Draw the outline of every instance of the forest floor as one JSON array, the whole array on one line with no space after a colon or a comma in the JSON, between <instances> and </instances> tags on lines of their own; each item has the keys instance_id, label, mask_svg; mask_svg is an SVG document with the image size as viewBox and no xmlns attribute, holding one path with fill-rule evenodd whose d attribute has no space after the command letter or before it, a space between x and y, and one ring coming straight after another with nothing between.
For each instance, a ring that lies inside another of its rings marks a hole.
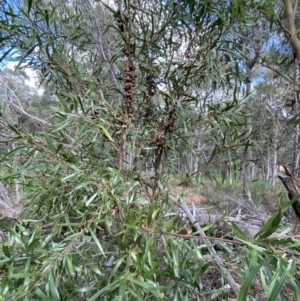
<instances>
[{"instance_id":1,"label":"forest floor","mask_svg":"<svg viewBox=\"0 0 300 301\"><path fill-rule=\"evenodd\" d=\"M171 181L169 188L170 191L173 196L181 196L184 202L189 205L194 204L196 208L207 208L205 209L213 208L221 210L224 213L230 213L230 211L235 209L239 204L247 202L242 197L242 185L240 181L229 183L228 181L220 182L215 182L205 178L201 183L191 183L187 186L178 185L175 181ZM281 206L289 201L286 190L279 181L272 187L266 181L258 180L250 183L249 188L251 195L251 199L250 203L252 208L254 203L256 209L260 209L269 213L273 213Z\"/></svg>"},{"instance_id":2,"label":"forest floor","mask_svg":"<svg viewBox=\"0 0 300 301\"><path fill-rule=\"evenodd\" d=\"M176 180L169 187L172 197L180 196L183 202L197 215L196 219L202 225L212 225L206 235L220 239L235 240L234 234L230 225L232 220L250 238L254 236L274 213L281 207L289 201L287 193L281 182L277 182L275 186L270 186L268 183L261 180L250 184L251 200L243 200L242 195L242 186L240 182L230 183L226 182L219 184L210 181L206 181L200 185L195 183L184 187L180 185L176 185ZM245 253L245 249L233 243L228 246L234 252L228 258L225 251L220 253L225 265L231 272L234 278L240 281L240 271L244 268L239 261L235 262L232 258L243 258ZM284 214L280 223L280 228L275 233L279 234L284 231L285 235L294 235L299 233L299 223L294 214L291 207L290 210ZM211 266L211 272L204 277L205 286L218 291L222 285L216 264ZM267 295L262 288L260 276L258 274L250 287L248 294L258 300L267 300ZM283 295L289 298L287 300L296 300L291 286L287 281L282 289ZM236 295L232 292L228 292L227 296L228 300L236 300ZM214 300L224 300L224 295L220 294ZM209 216L209 221L203 221L207 213Z\"/></svg>"},{"instance_id":3,"label":"forest floor","mask_svg":"<svg viewBox=\"0 0 300 301\"><path fill-rule=\"evenodd\" d=\"M204 180L201 184L191 183L185 187L181 185L176 185L176 181L172 181L169 187L170 194L177 199L179 195L183 202L192 210L196 211L196 215L200 216L205 219L204 213L212 216L218 221L218 217L237 218L241 221L253 226L250 235L254 235L279 208L285 205L289 201L287 193L281 182L278 181L274 186L270 186L270 184L262 180L254 181L249 185L251 196L251 200L246 200L242 198L242 187L241 182L228 183L227 181L220 183L214 182L210 180ZM287 227L291 228L291 232L296 235L299 231L299 223L294 214L292 207L288 211L283 214L281 225L282 229Z\"/></svg>"}]
</instances>

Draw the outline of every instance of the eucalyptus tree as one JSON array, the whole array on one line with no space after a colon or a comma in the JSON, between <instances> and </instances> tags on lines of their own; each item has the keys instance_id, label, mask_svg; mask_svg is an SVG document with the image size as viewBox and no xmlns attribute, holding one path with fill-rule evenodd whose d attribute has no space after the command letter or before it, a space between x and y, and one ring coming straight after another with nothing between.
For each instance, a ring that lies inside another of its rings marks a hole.
<instances>
[{"instance_id":1,"label":"eucalyptus tree","mask_svg":"<svg viewBox=\"0 0 300 301\"><path fill-rule=\"evenodd\" d=\"M294 83L294 91L293 108L296 112L297 116L299 113L299 90L300 66L299 62L300 58L300 40L297 34L297 29L298 25L296 19L299 13L298 5L298 1L294 2L289 0L284 1L284 5L286 21L286 26L284 26L284 32L292 48L295 61L294 68L294 77L293 75ZM293 154L291 162L291 168L293 173L296 173L296 169L299 163L299 151L298 151L300 140L300 127L297 121L295 128L294 144L293 149Z\"/></svg>"},{"instance_id":2,"label":"eucalyptus tree","mask_svg":"<svg viewBox=\"0 0 300 301\"><path fill-rule=\"evenodd\" d=\"M213 1L118 1L113 5L98 1L20 1L2 2L1 21L1 40L7 50L2 57L13 53L21 68L25 65L38 71L43 84L52 90L59 103L51 107L52 114L46 121L48 126L31 132L25 128L18 128L7 119L5 121L11 132L10 139L20 144L19 148L1 158L4 165L16 153L24 160L15 173L2 175L3 180L18 178L24 187L25 196L29 201L23 219L25 224L18 224L13 228L4 225L12 237L1 250L1 265L6 274L1 284L2 296L16 300L141 300L192 299L201 300L213 292L204 289L203 278L210 268L211 263L204 260L199 248L204 245L215 257L215 249L208 243L188 240L180 233L190 230L177 224L177 217L169 204L177 205L166 187L171 154L188 145L189 135L195 124L206 123L211 135L212 152L208 161L212 161L219 153L234 152L236 148L247 144L247 132L239 130L240 119L245 117L244 108L248 98L239 101L237 89L221 101L216 97L200 115L198 107L201 89L218 95L218 91L234 88L239 58L243 55L228 38L234 34L233 25L236 20L243 17L243 2ZM246 283L241 291L234 281L232 287L236 294L245 295L249 287L255 261L264 259L253 254ZM219 258L216 262L217 272L227 280L231 274ZM272 274L280 275L275 264L265 283L273 282ZM245 235L235 226L236 231L245 239ZM289 276L290 282L294 284L293 276ZM261 233L266 236L265 227Z\"/></svg>"},{"instance_id":3,"label":"eucalyptus tree","mask_svg":"<svg viewBox=\"0 0 300 301\"><path fill-rule=\"evenodd\" d=\"M257 125L253 128L257 132L254 138L258 146L259 151L257 152L255 157L261 162L257 164L264 170L264 178L268 180L274 185L277 179L277 175L278 165L288 165L290 162L292 151L292 142L291 138L293 131L293 126L288 124L289 119L291 119L290 111L287 105L288 97L293 95L287 89L286 80L281 77L279 77L271 70L265 70L260 83L255 86L255 92L253 93L257 103L254 108L254 111L257 117L254 121Z\"/></svg>"},{"instance_id":4,"label":"eucalyptus tree","mask_svg":"<svg viewBox=\"0 0 300 301\"><path fill-rule=\"evenodd\" d=\"M297 46L299 43L297 35L297 25L298 3L291 1L273 1L272 4L273 8L276 13L271 17L265 14L266 17L269 21L272 28L272 32L270 32L270 41L268 49L266 49L261 57L260 64L267 69L273 74L274 80L271 80L272 84L278 87L281 98L281 102L285 107L286 113L288 117L286 120L289 124L294 126L294 136L291 140L293 144L293 148L292 155L290 159L292 170L295 170L298 165L299 155L298 150L299 138L298 113L298 98L297 93L299 68L297 54Z\"/></svg>"}]
</instances>

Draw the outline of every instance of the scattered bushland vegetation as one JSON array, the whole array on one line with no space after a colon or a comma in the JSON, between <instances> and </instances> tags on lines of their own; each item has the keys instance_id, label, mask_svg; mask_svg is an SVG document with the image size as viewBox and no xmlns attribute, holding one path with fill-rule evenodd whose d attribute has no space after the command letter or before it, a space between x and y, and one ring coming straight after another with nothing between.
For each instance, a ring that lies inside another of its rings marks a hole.
<instances>
[{"instance_id":1,"label":"scattered bushland vegetation","mask_svg":"<svg viewBox=\"0 0 300 301\"><path fill-rule=\"evenodd\" d=\"M0 212L0 300L17 300L93 301L102 300L300 300L300 243L297 230L300 187L298 180L300 130L299 123L300 43L298 2L290 0L281 1L119 0L114 1L74 0L0 0ZM31 85L33 74L37 84Z\"/></svg>"}]
</instances>

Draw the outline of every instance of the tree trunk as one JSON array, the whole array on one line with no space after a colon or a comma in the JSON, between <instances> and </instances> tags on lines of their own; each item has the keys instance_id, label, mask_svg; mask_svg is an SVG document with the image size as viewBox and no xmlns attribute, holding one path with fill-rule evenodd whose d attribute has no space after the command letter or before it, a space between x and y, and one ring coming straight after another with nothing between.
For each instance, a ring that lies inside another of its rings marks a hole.
<instances>
[{"instance_id":1,"label":"tree trunk","mask_svg":"<svg viewBox=\"0 0 300 301\"><path fill-rule=\"evenodd\" d=\"M293 176L291 172L287 167L283 166L285 171L284 173L279 171L278 175L279 179L280 179L287 190L288 192L289 199L294 201L292 205L293 209L299 220L300 220L300 202L299 198L300 192L300 182Z\"/></svg>"},{"instance_id":2,"label":"tree trunk","mask_svg":"<svg viewBox=\"0 0 300 301\"><path fill-rule=\"evenodd\" d=\"M273 172L271 185L274 187L276 182L278 170L278 156L277 147L277 143L275 143L274 146L273 163Z\"/></svg>"},{"instance_id":3,"label":"tree trunk","mask_svg":"<svg viewBox=\"0 0 300 301\"><path fill-rule=\"evenodd\" d=\"M295 91L300 91L299 90L299 81L296 80L299 76L300 68L299 60L300 62L300 40L298 35L298 31L295 24L295 18L298 7L298 1L285 0L286 17L287 23L286 35L293 49L294 53L295 60L298 62L297 67L295 70L294 78L295 82ZM299 141L299 125L297 125L293 144L293 152L291 166L291 171L294 176L297 166L298 149ZM293 109L297 112L298 109L299 93L295 92L294 105Z\"/></svg>"},{"instance_id":4,"label":"tree trunk","mask_svg":"<svg viewBox=\"0 0 300 301\"><path fill-rule=\"evenodd\" d=\"M252 199L251 198L250 192L248 188L248 184L250 180L251 168L251 149L249 145L246 145L247 149L245 151L243 155L243 164L244 164L242 181L243 185L243 198L248 200ZM247 116L246 119L246 126L247 134L246 132L247 139L249 139L251 134L251 129L252 121L251 117ZM250 69L246 80L247 81L246 86L246 95L250 95L251 90ZM246 113L248 116L251 112L250 107L247 103L246 109Z\"/></svg>"},{"instance_id":5,"label":"tree trunk","mask_svg":"<svg viewBox=\"0 0 300 301\"><path fill-rule=\"evenodd\" d=\"M299 125L296 125L295 130L295 132L293 144L292 158L291 167L292 174L295 175L295 173L297 166L298 151L299 139Z\"/></svg>"},{"instance_id":6,"label":"tree trunk","mask_svg":"<svg viewBox=\"0 0 300 301\"><path fill-rule=\"evenodd\" d=\"M245 56L251 58L246 61L246 79L245 77L246 85L246 96L250 95L251 89L252 70L257 63L260 56L261 50L262 45L261 40L258 39L259 33L259 29L258 25L251 26L251 31L246 32L244 37L247 47L245 47ZM251 198L250 192L248 188L248 184L250 179L252 162L251 159L251 148L250 144L247 144L243 157L243 162L244 166L243 171L243 198L250 200ZM247 140L250 140L252 132L252 118L248 116L245 117L246 127L246 134ZM245 110L247 115L251 114L250 104L248 103ZM250 53L250 48L253 50Z\"/></svg>"},{"instance_id":7,"label":"tree trunk","mask_svg":"<svg viewBox=\"0 0 300 301\"><path fill-rule=\"evenodd\" d=\"M295 127L295 131L293 145L292 157L291 166L291 171L294 176L296 175L296 172L298 165L299 149L298 151L300 140L300 128L298 123ZM295 83L294 88L296 92L294 93L294 97L293 110L296 114L299 110L299 93L297 87L297 80L300 76L300 64L298 64L298 68L295 68L294 77L294 81Z\"/></svg>"}]
</instances>

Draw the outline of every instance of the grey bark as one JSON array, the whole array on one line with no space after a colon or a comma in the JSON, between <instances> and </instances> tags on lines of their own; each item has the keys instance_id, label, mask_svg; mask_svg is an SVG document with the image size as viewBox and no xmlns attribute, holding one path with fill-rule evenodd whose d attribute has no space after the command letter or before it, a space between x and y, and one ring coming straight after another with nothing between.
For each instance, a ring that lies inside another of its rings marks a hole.
<instances>
[{"instance_id":1,"label":"grey bark","mask_svg":"<svg viewBox=\"0 0 300 301\"><path fill-rule=\"evenodd\" d=\"M248 146L244 153L243 158L244 169L243 174L243 181L242 179L243 185L243 198L249 200L251 199L250 192L248 188L248 184L250 180L251 165L251 150L250 146ZM249 139L251 135L251 127L252 121L251 117L246 117L246 121L247 139ZM251 85L250 76L251 70L249 70L249 75L247 76L246 91L246 95L249 95L251 90ZM252 113L251 112L248 104L246 107L246 113L248 114Z\"/></svg>"},{"instance_id":2,"label":"grey bark","mask_svg":"<svg viewBox=\"0 0 300 301\"><path fill-rule=\"evenodd\" d=\"M283 166L285 172L279 172L278 175L279 179L280 179L287 190L288 192L289 199L294 201L292 205L294 211L296 215L299 219L300 221L300 198L299 200L300 192L300 182L295 178L290 170L285 166Z\"/></svg>"},{"instance_id":3,"label":"grey bark","mask_svg":"<svg viewBox=\"0 0 300 301\"><path fill-rule=\"evenodd\" d=\"M299 109L297 102L299 99L299 82L297 82L297 72L298 70L298 76L299 78L300 66L299 62L300 60L300 40L298 35L298 31L295 24L296 13L298 8L298 0L294 2L291 0L286 0L284 1L286 12L287 27L285 33L293 49L295 58L297 62L298 67L295 71L294 79L295 83L295 98L295 105L294 110ZM300 134L299 129L299 125L296 125L295 132L293 147L293 152L291 166L291 171L294 175L297 166L298 148L298 143L300 139L299 134Z\"/></svg>"},{"instance_id":4,"label":"grey bark","mask_svg":"<svg viewBox=\"0 0 300 301\"><path fill-rule=\"evenodd\" d=\"M252 58L246 62L246 68L247 68L245 81L246 83L246 95L249 95L251 91L251 87L252 71L254 67L257 63L261 52L262 44L260 39L258 38L259 34L259 29L258 25L251 26L251 32L246 34L244 38L248 44L245 50L245 55L248 56L250 55L249 50L249 46L252 46L253 53ZM248 184L250 180L252 162L251 161L251 148L249 144L244 152L243 161L244 166L243 173L243 198L250 200L251 198L250 192L248 188ZM250 139L252 132L252 117L245 117L246 127L246 131L247 139ZM246 110L247 114L251 113L250 105L247 103Z\"/></svg>"},{"instance_id":5,"label":"grey bark","mask_svg":"<svg viewBox=\"0 0 300 301\"><path fill-rule=\"evenodd\" d=\"M11 218L16 218L21 213L22 207L21 203L13 196L8 192L4 185L0 181L0 213L2 217Z\"/></svg>"}]
</instances>

